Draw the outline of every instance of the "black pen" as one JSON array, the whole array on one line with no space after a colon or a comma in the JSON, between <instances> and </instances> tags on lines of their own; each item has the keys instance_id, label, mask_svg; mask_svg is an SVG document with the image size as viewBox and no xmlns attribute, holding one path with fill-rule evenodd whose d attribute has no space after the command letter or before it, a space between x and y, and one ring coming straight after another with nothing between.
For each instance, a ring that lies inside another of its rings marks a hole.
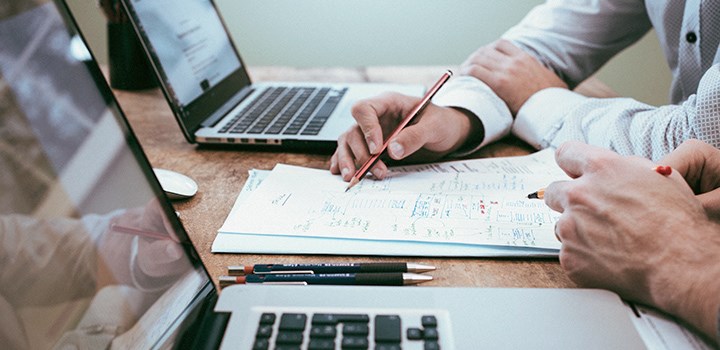
<instances>
[{"instance_id":1,"label":"black pen","mask_svg":"<svg viewBox=\"0 0 720 350\"><path fill-rule=\"evenodd\" d=\"M281 284L304 285L316 284L331 285L374 285L397 286L416 284L432 280L432 276L412 273L337 273L333 274L271 274L259 275L253 274L242 276L221 276L219 282L222 287L234 284L247 284L251 283L268 284Z\"/></svg>"},{"instance_id":2,"label":"black pen","mask_svg":"<svg viewBox=\"0 0 720 350\"><path fill-rule=\"evenodd\" d=\"M369 273L392 272L406 272L421 273L435 270L435 266L413 263L391 262L377 262L375 263L331 263L309 264L263 264L230 266L228 268L228 273L232 276L254 274L273 274L280 273L284 274L297 273L307 274L330 273Z\"/></svg>"}]
</instances>

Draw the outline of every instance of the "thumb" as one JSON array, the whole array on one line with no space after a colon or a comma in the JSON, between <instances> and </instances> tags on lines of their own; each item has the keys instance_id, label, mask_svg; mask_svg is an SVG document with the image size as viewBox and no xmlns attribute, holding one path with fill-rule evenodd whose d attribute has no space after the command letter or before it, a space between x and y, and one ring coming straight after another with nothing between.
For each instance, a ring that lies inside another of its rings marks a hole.
<instances>
[{"instance_id":1,"label":"thumb","mask_svg":"<svg viewBox=\"0 0 720 350\"><path fill-rule=\"evenodd\" d=\"M174 275L186 269L187 267L183 259L184 253L182 247L177 243L170 240L157 240L147 243L140 243L137 259L137 263L142 272L151 277L161 277L170 275Z\"/></svg>"}]
</instances>

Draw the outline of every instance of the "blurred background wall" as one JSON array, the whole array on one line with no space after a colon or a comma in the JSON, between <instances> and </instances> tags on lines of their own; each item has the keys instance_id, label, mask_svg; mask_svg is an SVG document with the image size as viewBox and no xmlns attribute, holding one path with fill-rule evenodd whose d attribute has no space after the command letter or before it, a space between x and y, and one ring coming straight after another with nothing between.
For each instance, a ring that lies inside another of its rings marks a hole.
<instances>
[{"instance_id":1,"label":"blurred background wall","mask_svg":"<svg viewBox=\"0 0 720 350\"><path fill-rule=\"evenodd\" d=\"M457 65L477 48L494 40L523 17L531 9L543 0L362 0L215 0L247 65L308 67L313 66L340 66L353 67L371 65ZM599 72L598 77L620 94L656 105L667 103L670 80L670 74L654 33L650 32L645 38L613 59ZM70 6L90 44L91 49L102 64L107 62L107 52L105 22L95 0L66 0Z\"/></svg>"}]
</instances>

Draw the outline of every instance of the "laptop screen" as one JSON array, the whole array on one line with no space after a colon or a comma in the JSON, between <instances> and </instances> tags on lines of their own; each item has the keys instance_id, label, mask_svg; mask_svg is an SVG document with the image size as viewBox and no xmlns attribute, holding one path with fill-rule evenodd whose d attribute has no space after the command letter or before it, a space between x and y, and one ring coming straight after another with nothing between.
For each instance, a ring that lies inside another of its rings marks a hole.
<instances>
[{"instance_id":1,"label":"laptop screen","mask_svg":"<svg viewBox=\"0 0 720 350\"><path fill-rule=\"evenodd\" d=\"M181 124L188 130L193 131L203 122L214 115L231 101L233 96L250 83L249 77L225 27L219 13L211 0L123 0L124 5L158 76L164 92L176 116L182 119Z\"/></svg>"},{"instance_id":2,"label":"laptop screen","mask_svg":"<svg viewBox=\"0 0 720 350\"><path fill-rule=\"evenodd\" d=\"M209 1L186 1L179 7L176 0L132 0L132 4L138 19L152 46L153 51L160 63L176 100L179 105L187 105L196 99L205 91L216 85L240 67L240 62L234 51L230 41L225 32L217 12Z\"/></svg>"},{"instance_id":3,"label":"laptop screen","mask_svg":"<svg viewBox=\"0 0 720 350\"><path fill-rule=\"evenodd\" d=\"M202 291L208 293L209 280L176 216L152 174L152 170L124 119L106 83L61 2L30 0L6 0L0 11L0 187L0 343L4 349L93 348L151 348L174 342L179 325Z\"/></svg>"}]
</instances>

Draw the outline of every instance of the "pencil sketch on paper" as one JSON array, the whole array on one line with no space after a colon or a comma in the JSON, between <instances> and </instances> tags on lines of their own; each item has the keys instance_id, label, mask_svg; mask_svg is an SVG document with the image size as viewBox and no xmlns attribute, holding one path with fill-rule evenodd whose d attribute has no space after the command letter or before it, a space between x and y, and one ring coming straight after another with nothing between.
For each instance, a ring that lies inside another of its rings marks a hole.
<instances>
[{"instance_id":1,"label":"pencil sketch on paper","mask_svg":"<svg viewBox=\"0 0 720 350\"><path fill-rule=\"evenodd\" d=\"M346 184L339 178L324 170L282 165L278 165L244 203L228 217L220 231L277 235L293 235L359 239L415 241L552 248L559 248L559 243L553 234L553 226L559 215L547 207L543 201L526 199L527 194L566 176L536 158L525 159L525 163L519 163L520 158L510 162L505 159L463 161L431 165L431 170L408 167L395 170L383 181L365 179L346 193Z\"/></svg>"}]
</instances>

